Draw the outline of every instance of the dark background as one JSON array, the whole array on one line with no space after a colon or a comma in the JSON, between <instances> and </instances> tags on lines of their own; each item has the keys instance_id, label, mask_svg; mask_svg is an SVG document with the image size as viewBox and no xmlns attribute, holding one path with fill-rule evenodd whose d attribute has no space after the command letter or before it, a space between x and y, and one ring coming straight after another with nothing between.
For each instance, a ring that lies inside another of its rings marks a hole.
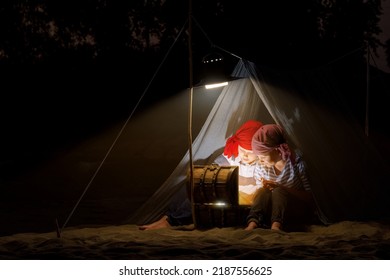
<instances>
[{"instance_id":1,"label":"dark background","mask_svg":"<svg viewBox=\"0 0 390 280\"><path fill-rule=\"evenodd\" d=\"M186 1L173 0L161 1L114 1L100 0L78 1L3 1L0 5L0 79L2 85L0 123L2 131L0 145L0 185L3 221L2 234L27 230L46 230L54 227L54 218L59 217L61 224L79 196L122 125L134 110L134 119L158 103L173 97L175 93L188 87L188 39L186 30L189 10ZM194 82L200 81L201 57L216 50L224 55L226 66L230 67L237 61L230 53L252 61L264 69L314 69L329 67L363 129L365 124L367 84L369 79L370 137L380 150L387 154L389 137L387 112L389 101L389 74L377 69L371 59L370 76L367 80L367 45L373 55L381 42L376 38L380 33L379 22L381 11L379 1L330 1L325 5L318 1L205 1L193 1L193 42ZM134 202L133 193L126 198L131 205L122 205L115 209L101 203L97 210L113 218L89 220L87 210L73 223L90 223L118 222L139 205L145 197L140 197ZM92 190L91 201L97 201L109 184L113 185L112 196L124 195L115 189L115 185L131 184L131 180L126 179L126 171L135 167L127 161L122 170L108 169L107 174ZM29 218L23 214L41 205L43 209L54 208L49 220L37 218L36 227L20 225ZM155 186L151 187L149 193L160 184L167 173L155 174ZM115 167L121 166L120 160L130 156L117 148L118 157ZM168 169L175 166L176 160L160 159ZM81 162L94 162L90 166L71 170ZM54 175L54 170L64 171L60 177ZM10 213L18 217L19 223L12 219ZM201 118L207 115L206 108Z\"/></svg>"}]
</instances>

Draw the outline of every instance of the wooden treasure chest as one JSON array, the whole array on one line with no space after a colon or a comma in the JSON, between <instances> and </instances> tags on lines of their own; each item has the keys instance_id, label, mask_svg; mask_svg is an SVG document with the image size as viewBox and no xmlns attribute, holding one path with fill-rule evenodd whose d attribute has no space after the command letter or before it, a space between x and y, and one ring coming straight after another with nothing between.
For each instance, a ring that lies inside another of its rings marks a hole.
<instances>
[{"instance_id":1,"label":"wooden treasure chest","mask_svg":"<svg viewBox=\"0 0 390 280\"><path fill-rule=\"evenodd\" d=\"M198 228L225 227L239 226L243 225L245 217L244 209L238 205L238 189L239 171L237 166L221 166L213 164L211 165L195 165L193 172L193 197L192 202L195 225ZM188 187L188 192L191 200L191 191Z\"/></svg>"}]
</instances>

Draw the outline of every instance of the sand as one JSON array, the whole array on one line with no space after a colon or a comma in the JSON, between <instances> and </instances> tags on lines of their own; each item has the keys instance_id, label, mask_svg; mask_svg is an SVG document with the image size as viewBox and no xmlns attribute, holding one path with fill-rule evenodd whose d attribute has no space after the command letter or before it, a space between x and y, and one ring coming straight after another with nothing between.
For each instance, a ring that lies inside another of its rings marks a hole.
<instances>
[{"instance_id":1,"label":"sand","mask_svg":"<svg viewBox=\"0 0 390 280\"><path fill-rule=\"evenodd\" d=\"M280 260L290 259L299 260L316 260L320 259L335 260L381 260L390 258L390 225L386 223L372 222L345 221L329 225L311 225L303 232L280 232L264 229L256 229L252 231L246 231L241 228L216 228L205 230L186 228L170 228L142 231L135 225L104 226L65 228L59 239L55 231L44 233L22 233L0 237L0 259L7 260L52 260L157 260L182 260L257 259Z\"/></svg>"}]
</instances>

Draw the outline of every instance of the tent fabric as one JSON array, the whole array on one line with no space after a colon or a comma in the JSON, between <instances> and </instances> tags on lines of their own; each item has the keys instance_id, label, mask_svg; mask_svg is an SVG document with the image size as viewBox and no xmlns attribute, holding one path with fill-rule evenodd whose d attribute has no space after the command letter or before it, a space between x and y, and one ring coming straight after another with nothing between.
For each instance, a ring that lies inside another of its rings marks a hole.
<instances>
[{"instance_id":1,"label":"tent fabric","mask_svg":"<svg viewBox=\"0 0 390 280\"><path fill-rule=\"evenodd\" d=\"M225 142L246 120L255 119L265 124L274 123L281 125L287 133L289 143L293 149L298 149L306 163L310 180L320 219L326 224L348 219L359 219L370 218L382 209L378 201L383 187L383 179L388 173L387 167L380 155L369 142L362 129L349 112L347 104L327 70L290 72L285 71L259 70L254 63L241 59L237 64L232 74L236 79L223 89L202 128L193 143L193 164L210 164L216 156L222 153ZM151 222L159 218L168 206L173 195L186 186L189 163L188 151L172 173L155 193L132 215L128 222L140 224Z\"/></svg>"}]
</instances>

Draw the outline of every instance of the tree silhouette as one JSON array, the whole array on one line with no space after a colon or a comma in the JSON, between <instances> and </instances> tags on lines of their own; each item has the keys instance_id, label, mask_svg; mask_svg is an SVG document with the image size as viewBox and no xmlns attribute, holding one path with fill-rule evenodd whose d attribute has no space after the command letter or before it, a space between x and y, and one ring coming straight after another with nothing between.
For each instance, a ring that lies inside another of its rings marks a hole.
<instances>
[{"instance_id":1,"label":"tree silhouette","mask_svg":"<svg viewBox=\"0 0 390 280\"><path fill-rule=\"evenodd\" d=\"M45 63L49 61L59 62L90 63L97 61L126 61L137 56L129 53L150 53L165 52L187 18L188 8L184 0L122 1L92 0L86 1L66 0L50 1L2 1L0 11L1 24L0 61L15 63ZM273 58L277 63L295 62L312 64L314 59L318 63L338 56L367 44L375 51L379 44L377 36L380 32L379 19L381 12L381 0L311 1L239 1L211 1L201 0L194 3L193 14L216 45L221 44L248 57L271 63Z\"/></svg>"}]
</instances>

